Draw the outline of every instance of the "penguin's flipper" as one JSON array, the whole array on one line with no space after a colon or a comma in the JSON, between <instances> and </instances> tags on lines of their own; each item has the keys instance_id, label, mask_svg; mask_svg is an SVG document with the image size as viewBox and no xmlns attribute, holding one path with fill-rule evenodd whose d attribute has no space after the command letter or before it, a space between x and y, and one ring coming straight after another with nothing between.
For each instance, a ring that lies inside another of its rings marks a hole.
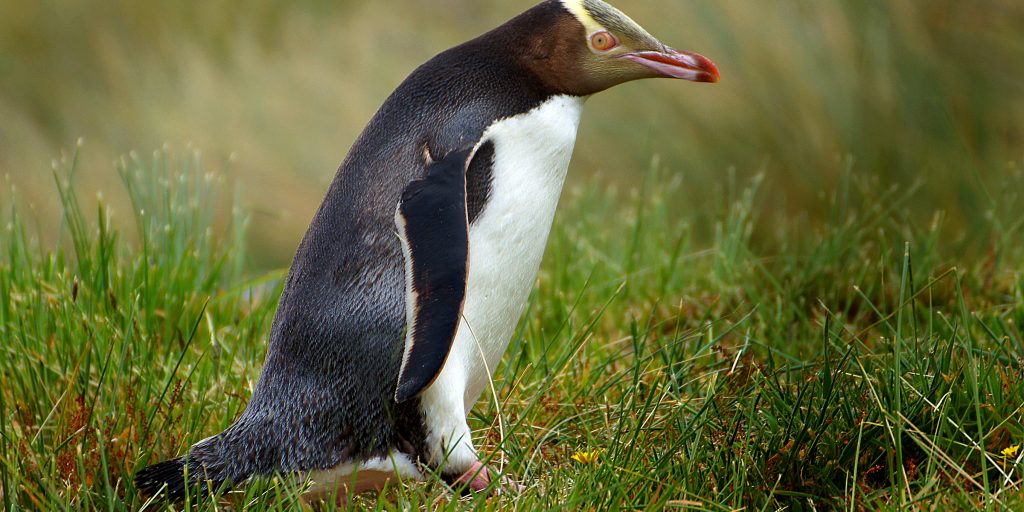
<instances>
[{"instance_id":1,"label":"penguin's flipper","mask_svg":"<svg viewBox=\"0 0 1024 512\"><path fill-rule=\"evenodd\" d=\"M395 400L400 403L416 395L432 383L439 374L449 353L460 322L465 298L469 264L469 242L466 189L466 171L471 150L452 152L442 160L428 164L426 176L409 184L402 194L395 218L406 262L406 338L401 368L398 378Z\"/></svg>"}]
</instances>

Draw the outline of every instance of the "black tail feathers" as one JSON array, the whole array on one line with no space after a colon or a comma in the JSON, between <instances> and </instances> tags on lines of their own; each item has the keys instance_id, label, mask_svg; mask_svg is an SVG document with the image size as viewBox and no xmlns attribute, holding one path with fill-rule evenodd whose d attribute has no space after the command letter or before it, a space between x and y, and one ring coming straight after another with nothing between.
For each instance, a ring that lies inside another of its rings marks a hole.
<instances>
[{"instance_id":1,"label":"black tail feathers","mask_svg":"<svg viewBox=\"0 0 1024 512\"><path fill-rule=\"evenodd\" d=\"M186 491L186 466L184 457L180 457L146 467L138 472L134 477L135 485L139 492L145 496L150 497L162 492L166 498L176 501L183 499Z\"/></svg>"},{"instance_id":2,"label":"black tail feathers","mask_svg":"<svg viewBox=\"0 0 1024 512\"><path fill-rule=\"evenodd\" d=\"M185 456L145 467L136 474L134 480L137 490L146 497L160 496L166 500L178 502L183 501L187 491L191 496L200 497L208 495L210 490L218 491L224 483L223 479L214 479L204 472L202 467L198 467L194 464L189 464Z\"/></svg>"}]
</instances>

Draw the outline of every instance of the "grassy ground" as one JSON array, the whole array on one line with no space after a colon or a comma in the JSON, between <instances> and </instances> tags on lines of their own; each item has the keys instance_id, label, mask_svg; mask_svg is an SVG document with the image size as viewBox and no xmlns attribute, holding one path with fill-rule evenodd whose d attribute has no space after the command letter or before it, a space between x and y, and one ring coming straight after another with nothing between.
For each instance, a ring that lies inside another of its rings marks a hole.
<instances>
[{"instance_id":1,"label":"grassy ground","mask_svg":"<svg viewBox=\"0 0 1024 512\"><path fill-rule=\"evenodd\" d=\"M731 510L1022 509L1024 395L1024 221L1019 213L1024 174L1010 173L988 198L985 220L969 232L949 229L938 212L931 223L917 225L904 214L921 191L883 188L848 164L838 169L839 185L804 217L773 223L760 222L767 201L761 190L772 175L742 182L728 176L699 203L678 204L688 178L654 163L629 190L595 182L566 191L532 301L495 380L495 394L478 403L471 421L479 448L529 488L521 495L454 499L438 480L401 486L349 502L350 509L678 509ZM256 381L283 272L250 274L245 247L248 215L194 153L122 159L118 169L133 210L113 213L104 206L83 212L75 183L77 155L55 162L56 190L63 206L62 232L55 250L39 246L36 220L25 206L6 200L0 240L0 434L0 500L4 509L161 509L164 505L140 502L129 477L147 463L182 453L188 445L227 426L242 410ZM205 502L200 508L288 509L297 503L295 484L269 480L249 487L229 505ZM234 213L227 228L213 228L214 211L227 207ZM115 216L136 231L121 234L111 227Z\"/></svg>"}]
</instances>

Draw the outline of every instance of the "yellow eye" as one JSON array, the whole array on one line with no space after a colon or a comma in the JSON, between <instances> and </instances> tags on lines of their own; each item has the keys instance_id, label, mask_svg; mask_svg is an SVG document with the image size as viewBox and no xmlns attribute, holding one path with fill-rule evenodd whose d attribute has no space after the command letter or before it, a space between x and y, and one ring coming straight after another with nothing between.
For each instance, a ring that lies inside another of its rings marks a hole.
<instances>
[{"instance_id":1,"label":"yellow eye","mask_svg":"<svg viewBox=\"0 0 1024 512\"><path fill-rule=\"evenodd\" d=\"M598 32L592 35L590 39L591 45L595 50L602 51L607 51L616 47L618 43L614 35L606 31Z\"/></svg>"}]
</instances>

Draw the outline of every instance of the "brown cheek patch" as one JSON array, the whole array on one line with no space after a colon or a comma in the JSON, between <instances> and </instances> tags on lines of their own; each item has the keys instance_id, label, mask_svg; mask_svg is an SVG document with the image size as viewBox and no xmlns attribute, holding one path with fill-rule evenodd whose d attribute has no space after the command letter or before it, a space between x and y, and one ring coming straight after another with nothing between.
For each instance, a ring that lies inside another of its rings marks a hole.
<instances>
[{"instance_id":1,"label":"brown cheek patch","mask_svg":"<svg viewBox=\"0 0 1024 512\"><path fill-rule=\"evenodd\" d=\"M593 57L587 43L587 36L584 26L569 12L561 12L555 21L546 26L544 30L532 37L523 62L524 67L535 75L545 88L556 94L565 94L577 96L585 96L602 90L587 70L586 62Z\"/></svg>"}]
</instances>

